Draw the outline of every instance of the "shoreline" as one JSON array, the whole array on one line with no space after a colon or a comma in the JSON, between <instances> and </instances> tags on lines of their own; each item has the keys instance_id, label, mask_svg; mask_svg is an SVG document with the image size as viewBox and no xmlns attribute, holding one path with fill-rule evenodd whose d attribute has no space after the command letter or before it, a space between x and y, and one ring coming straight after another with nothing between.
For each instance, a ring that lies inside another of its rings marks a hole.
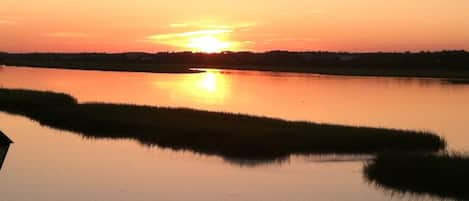
<instances>
[{"instance_id":1,"label":"shoreline","mask_svg":"<svg viewBox=\"0 0 469 201\"><path fill-rule=\"evenodd\" d=\"M368 77L378 77L401 78L418 78L441 79L445 79L460 84L469 83L469 70L454 71L448 72L439 72L434 69L428 69L424 72L420 71L404 71L398 72L389 70L381 67L376 69L371 69L367 67L360 68L352 67L308 67L310 68L302 67L276 67L254 66L247 66L243 67L224 65L202 65L196 68L207 69L232 70L268 72L279 73L293 73L312 74L336 76L345 76ZM369 72L369 70L374 71L375 72ZM382 71L386 69L386 72Z\"/></svg>"},{"instance_id":2,"label":"shoreline","mask_svg":"<svg viewBox=\"0 0 469 201\"><path fill-rule=\"evenodd\" d=\"M165 73L194 73L193 68L209 68L241 70L250 70L272 72L310 73L328 75L355 76L400 77L459 79L455 82L460 83L469 82L469 53L463 50L443 50L432 52L372 52L366 53L309 51L305 52L280 51L258 52L231 52L209 53L185 52L159 52L155 53L137 52L108 53L14 53L0 52L0 65L69 69L90 70L134 72Z\"/></svg>"},{"instance_id":3,"label":"shoreline","mask_svg":"<svg viewBox=\"0 0 469 201\"><path fill-rule=\"evenodd\" d=\"M129 72L152 73L180 74L199 73L203 71L192 70L189 68L183 68L179 66L170 66L170 65L159 68L155 68L154 65L142 64L67 64L57 63L48 65L46 64L40 64L14 63L15 64L7 63L2 63L0 69L3 67L14 67L19 68L23 67L34 68L64 69L67 70L86 70L93 71L116 72Z\"/></svg>"},{"instance_id":4,"label":"shoreline","mask_svg":"<svg viewBox=\"0 0 469 201\"><path fill-rule=\"evenodd\" d=\"M377 77L406 78L427 78L442 79L448 83L465 84L469 84L469 69L446 69L428 68L408 69L398 68L392 69L388 67L378 67L374 68L368 67L319 67L267 66L233 65L206 65L160 64L141 64L137 63L133 64L127 63L72 63L52 62L48 63L36 62L4 62L0 65L7 67L19 67L42 68L60 69L83 70L105 71L124 72L164 73L174 74L195 73L199 73L204 72L199 70L192 70L197 68L206 69L233 70L248 71L254 71L280 73L293 73L344 76Z\"/></svg>"}]
</instances>

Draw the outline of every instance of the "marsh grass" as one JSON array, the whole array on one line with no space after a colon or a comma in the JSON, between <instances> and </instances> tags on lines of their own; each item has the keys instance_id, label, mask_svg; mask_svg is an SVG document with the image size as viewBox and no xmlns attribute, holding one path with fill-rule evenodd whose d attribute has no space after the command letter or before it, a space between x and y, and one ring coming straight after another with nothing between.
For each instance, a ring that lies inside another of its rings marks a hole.
<instances>
[{"instance_id":1,"label":"marsh grass","mask_svg":"<svg viewBox=\"0 0 469 201\"><path fill-rule=\"evenodd\" d=\"M137 140L144 144L153 145L179 150L189 150L206 154L215 154L227 157L242 158L278 158L285 157L291 154L336 153L358 154L397 150L420 151L437 151L443 149L446 145L442 138L432 133L424 132L375 128L343 126L305 122L296 122L277 119L236 114L203 111L180 108L172 108L100 103L90 103L78 104L74 98L65 94L24 90L0 89L0 110L16 114L21 114L50 127L77 132L89 137L108 138L125 138Z\"/></svg>"},{"instance_id":2,"label":"marsh grass","mask_svg":"<svg viewBox=\"0 0 469 201\"><path fill-rule=\"evenodd\" d=\"M442 198L452 198L465 200L469 199L469 157L461 154L451 154L447 153L443 154L403 153L388 153L378 155L375 159L365 165L364 172L366 179L375 184L381 187L387 188L404 193L419 194L427 194L441 197Z\"/></svg>"}]
</instances>

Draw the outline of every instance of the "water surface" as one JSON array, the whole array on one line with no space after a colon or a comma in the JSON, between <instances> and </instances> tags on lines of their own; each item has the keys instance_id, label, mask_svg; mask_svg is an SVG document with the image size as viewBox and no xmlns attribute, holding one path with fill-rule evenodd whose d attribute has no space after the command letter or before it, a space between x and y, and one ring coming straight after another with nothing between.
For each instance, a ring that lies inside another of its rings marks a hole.
<instances>
[{"instance_id":1,"label":"water surface","mask_svg":"<svg viewBox=\"0 0 469 201\"><path fill-rule=\"evenodd\" d=\"M242 161L144 146L130 140L86 139L75 133L50 129L23 117L0 113L0 128L16 142L11 146L0 174L0 194L5 201L22 200L178 200L387 200L432 199L428 197L395 195L367 183L361 173L364 160L345 157L293 156L286 160L270 163ZM210 70L206 73L192 74L164 74L85 71L52 69L0 67L0 87L45 90L68 93L82 102L105 102L192 108L214 111L222 111L318 122L406 129L429 130L445 136L451 150L469 151L469 129L466 125L469 118L469 85L451 85L435 79L413 79L325 76L310 74L255 72L257 71Z\"/></svg>"}]
</instances>

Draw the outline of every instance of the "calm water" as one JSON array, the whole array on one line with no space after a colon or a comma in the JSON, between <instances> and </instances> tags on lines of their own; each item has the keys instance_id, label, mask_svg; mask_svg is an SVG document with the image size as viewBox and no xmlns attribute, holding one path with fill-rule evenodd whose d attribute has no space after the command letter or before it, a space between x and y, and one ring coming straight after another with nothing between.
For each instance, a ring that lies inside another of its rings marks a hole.
<instances>
[{"instance_id":1,"label":"calm water","mask_svg":"<svg viewBox=\"0 0 469 201\"><path fill-rule=\"evenodd\" d=\"M363 159L338 156L293 156L287 160L274 163L243 163L215 156L209 156L144 146L130 140L85 139L77 134L48 128L21 116L15 116L0 112L0 129L16 142L9 149L7 157L0 172L0 201L34 200L38 201L139 200L295 200L427 200L431 197L396 194L368 184L362 175ZM469 151L469 128L466 123L469 118L469 85L450 85L434 79L409 79L324 76L302 74L212 70L198 74L160 74L83 71L5 67L0 69L0 86L8 88L19 88L45 90L69 93L82 102L102 102L125 103L191 108L269 116L292 120L304 120L340 124L409 129L428 130L438 133L447 139L451 150Z\"/></svg>"}]
</instances>

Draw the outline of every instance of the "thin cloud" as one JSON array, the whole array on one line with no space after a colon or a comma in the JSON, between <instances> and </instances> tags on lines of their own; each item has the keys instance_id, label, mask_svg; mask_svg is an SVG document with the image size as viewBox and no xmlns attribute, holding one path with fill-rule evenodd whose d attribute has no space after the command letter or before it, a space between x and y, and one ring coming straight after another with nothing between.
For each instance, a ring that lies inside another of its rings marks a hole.
<instances>
[{"instance_id":1,"label":"thin cloud","mask_svg":"<svg viewBox=\"0 0 469 201\"><path fill-rule=\"evenodd\" d=\"M171 28L184 28L203 29L231 29L231 30L247 28L252 27L256 25L256 23L252 22L248 22L233 24L234 25L219 24L211 22L188 22L186 23L175 23L169 24L170 29Z\"/></svg>"},{"instance_id":2,"label":"thin cloud","mask_svg":"<svg viewBox=\"0 0 469 201\"><path fill-rule=\"evenodd\" d=\"M284 38L268 39L271 41L290 41L307 42L315 42L321 40L318 38L300 38L286 37L288 38Z\"/></svg>"},{"instance_id":3,"label":"thin cloud","mask_svg":"<svg viewBox=\"0 0 469 201\"><path fill-rule=\"evenodd\" d=\"M15 18L3 16L0 16L0 25L11 25L18 24L18 20Z\"/></svg>"},{"instance_id":4,"label":"thin cloud","mask_svg":"<svg viewBox=\"0 0 469 201\"><path fill-rule=\"evenodd\" d=\"M170 24L169 27L174 28L183 28L191 26L190 25L186 23L172 23L174 24Z\"/></svg>"},{"instance_id":5,"label":"thin cloud","mask_svg":"<svg viewBox=\"0 0 469 201\"><path fill-rule=\"evenodd\" d=\"M236 49L241 46L247 45L251 45L254 43L251 41L237 41L231 40L231 36L235 33L245 31L252 27L256 25L256 23L248 22L244 23L228 24L219 24L212 21L203 21L199 22L187 22L173 23L167 26L173 30L180 30L179 32L177 31L166 33L155 34L145 37L145 40L152 43L159 44L169 45L174 47L178 47L182 49L195 49L191 48L191 44L196 43L193 41L205 39L206 40L208 38L219 41L219 43L224 43L229 44L230 49Z\"/></svg>"},{"instance_id":6,"label":"thin cloud","mask_svg":"<svg viewBox=\"0 0 469 201\"><path fill-rule=\"evenodd\" d=\"M309 12L310 14L317 15L324 14L324 11L322 10L313 10Z\"/></svg>"},{"instance_id":7,"label":"thin cloud","mask_svg":"<svg viewBox=\"0 0 469 201\"><path fill-rule=\"evenodd\" d=\"M4 20L0 19L0 24L8 24L6 25L11 24L15 24L15 22L10 20Z\"/></svg>"},{"instance_id":8,"label":"thin cloud","mask_svg":"<svg viewBox=\"0 0 469 201\"><path fill-rule=\"evenodd\" d=\"M42 35L46 37L63 38L84 38L89 37L89 35L85 33L77 32L55 32L51 33L47 33Z\"/></svg>"},{"instance_id":9,"label":"thin cloud","mask_svg":"<svg viewBox=\"0 0 469 201\"><path fill-rule=\"evenodd\" d=\"M176 38L181 38L194 36L213 35L217 35L221 34L230 33L233 31L229 29L213 29L211 30L201 30L189 32L177 33L163 34L159 34L153 35L148 37L148 39L155 40L166 40Z\"/></svg>"},{"instance_id":10,"label":"thin cloud","mask_svg":"<svg viewBox=\"0 0 469 201\"><path fill-rule=\"evenodd\" d=\"M146 40L149 42L157 44L169 45L175 47L180 48L180 50L188 49L197 50L201 50L198 46L201 41L208 40L212 40L218 43L223 45L223 49L236 49L243 42L234 41L230 40L230 36L234 31L230 29L208 29L206 30L201 30L186 32L177 33L161 34L152 35L147 37Z\"/></svg>"}]
</instances>

